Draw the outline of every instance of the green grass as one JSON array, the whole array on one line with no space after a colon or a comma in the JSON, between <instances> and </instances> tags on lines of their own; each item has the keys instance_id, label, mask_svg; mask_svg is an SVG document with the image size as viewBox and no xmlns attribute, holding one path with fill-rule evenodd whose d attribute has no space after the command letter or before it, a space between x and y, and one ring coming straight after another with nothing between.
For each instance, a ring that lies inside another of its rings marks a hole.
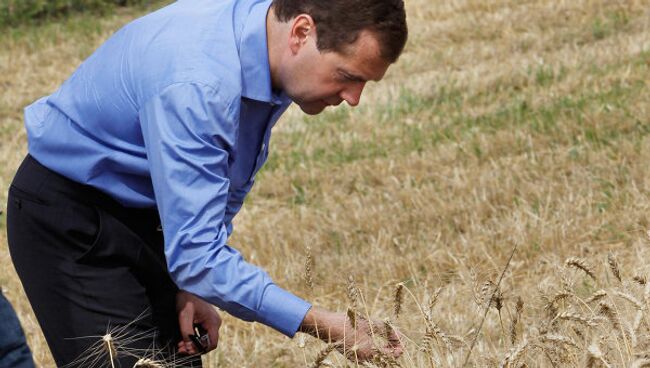
<instances>
[{"instance_id":1,"label":"green grass","mask_svg":"<svg viewBox=\"0 0 650 368\"><path fill-rule=\"evenodd\" d=\"M68 16L82 13L103 16L114 12L116 6L136 5L143 6L147 6L152 2L148 0L0 0L0 29L24 25L32 27L37 26L41 24L59 20Z\"/></svg>"},{"instance_id":2,"label":"green grass","mask_svg":"<svg viewBox=\"0 0 650 368\"><path fill-rule=\"evenodd\" d=\"M416 126L403 123L408 117L426 111L427 115L434 116L439 112L436 107L443 106L448 114L450 105L444 103L448 98L445 92L436 97L430 98L405 92L394 104L386 108L386 114L378 108L373 116L380 115L375 128L381 130L388 124L394 124L393 129L387 129L393 134L372 135L366 138L356 138L346 144L328 139L329 145L300 149L304 133L285 134L282 138L289 141L283 143L290 147L289 156L279 157L272 154L264 170L294 170L300 165L337 166L354 161L423 152L445 142L470 140L474 137L489 135L512 129L526 131L545 140L552 146L589 144L592 149L608 147L623 139L639 140L648 135L650 128L639 120L630 120L621 125L614 113L606 113L602 124L583 120L585 115L603 108L606 104L621 110L627 118L632 116L627 107L647 85L644 81L638 80L631 84L614 84L599 92L583 91L576 95L556 97L537 107L532 107L524 98L520 98L493 112L477 116L469 116L463 113L462 103L451 102L452 109L457 106L458 110L449 115L444 125L437 125L430 122ZM329 113L310 124L311 134L327 136L351 123L345 108L339 112ZM512 147L513 153L520 152L525 147ZM649 68L643 67L636 71L642 75ZM480 156L480 148L475 147L474 153ZM617 124L606 124L610 120ZM329 121L329 125L322 122Z\"/></svg>"}]
</instances>

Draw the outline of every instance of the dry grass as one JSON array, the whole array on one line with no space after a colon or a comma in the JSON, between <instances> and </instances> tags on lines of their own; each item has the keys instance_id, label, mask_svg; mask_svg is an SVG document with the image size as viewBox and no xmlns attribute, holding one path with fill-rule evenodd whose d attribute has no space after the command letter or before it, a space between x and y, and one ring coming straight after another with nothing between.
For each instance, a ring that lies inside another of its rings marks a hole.
<instances>
[{"instance_id":1,"label":"dry grass","mask_svg":"<svg viewBox=\"0 0 650 368\"><path fill-rule=\"evenodd\" d=\"M353 275L356 312L378 318L395 316L395 285L402 284L397 325L407 337L407 351L397 363L404 367L460 367L486 308L490 308L469 361L476 367L647 366L650 330L648 274L650 163L650 129L647 82L650 66L650 1L455 0L441 1L407 0L411 37L403 57L380 84L368 86L359 109L339 108L316 118L306 118L293 108L277 127L272 142L272 156L237 221L231 244L241 249L250 261L265 267L278 283L317 304L344 312L350 306L348 277ZM51 92L107 35L136 14L127 13L101 19L83 18L34 30L21 30L0 36L0 149L2 198L25 149L25 136L21 129L21 108L41 95ZM212 365L230 367L309 366L322 359L321 366L345 366L339 353L328 351L324 344L302 336L290 341L267 328L227 317L221 331L220 348L205 359ZM0 272L0 281L19 312L38 362L49 367L52 361L13 271ZM519 246L498 290L499 304L491 297L479 305L481 285L495 285L514 245ZM587 274L567 259L584 261L594 278ZM3 231L1 261L9 263Z\"/></svg>"}]
</instances>

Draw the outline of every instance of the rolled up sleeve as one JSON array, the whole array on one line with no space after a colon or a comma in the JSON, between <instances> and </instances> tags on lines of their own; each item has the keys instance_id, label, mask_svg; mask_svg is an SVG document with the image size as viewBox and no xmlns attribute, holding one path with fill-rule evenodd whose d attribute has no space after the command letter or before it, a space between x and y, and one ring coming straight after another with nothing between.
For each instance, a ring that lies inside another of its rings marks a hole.
<instances>
[{"instance_id":1,"label":"rolled up sleeve","mask_svg":"<svg viewBox=\"0 0 650 368\"><path fill-rule=\"evenodd\" d=\"M291 337L295 333L311 305L303 300L274 284L268 274L259 268L246 262L237 250L227 245L228 231L224 219L228 204L229 182L228 164L237 140L238 128L238 98L224 98L214 87L193 83L180 83L169 86L148 100L138 112L150 167L151 177L165 238L165 253L171 277L180 288L195 294L241 319L261 322Z\"/></svg>"}]
</instances>

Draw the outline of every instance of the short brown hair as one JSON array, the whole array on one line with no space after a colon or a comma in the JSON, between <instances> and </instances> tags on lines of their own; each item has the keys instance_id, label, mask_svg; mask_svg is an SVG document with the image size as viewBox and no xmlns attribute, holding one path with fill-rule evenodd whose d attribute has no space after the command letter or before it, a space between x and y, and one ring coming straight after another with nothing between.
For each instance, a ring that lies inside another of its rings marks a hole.
<instances>
[{"instance_id":1,"label":"short brown hair","mask_svg":"<svg viewBox=\"0 0 650 368\"><path fill-rule=\"evenodd\" d=\"M376 38L380 45L382 58L391 63L395 62L403 50L408 34L404 4L403 0L273 0L274 13L279 21L286 22L301 14L309 14L317 25L317 46L320 51L332 51L343 52L346 46L355 42L361 31L366 30L371 31Z\"/></svg>"}]
</instances>

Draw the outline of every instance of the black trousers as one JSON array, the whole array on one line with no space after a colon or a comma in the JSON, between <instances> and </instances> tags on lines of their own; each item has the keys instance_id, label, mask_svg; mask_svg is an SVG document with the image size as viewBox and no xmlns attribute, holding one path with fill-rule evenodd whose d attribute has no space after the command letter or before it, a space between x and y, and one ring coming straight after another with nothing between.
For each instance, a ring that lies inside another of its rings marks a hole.
<instances>
[{"instance_id":1,"label":"black trousers","mask_svg":"<svg viewBox=\"0 0 650 368\"><path fill-rule=\"evenodd\" d=\"M132 367L141 358L164 361L172 366L185 367L201 367L200 357L180 357L175 354L176 345L180 338L175 302L177 288L168 274L163 251L163 239L157 210L126 208L99 190L72 181L48 169L28 155L21 165L9 189L7 212L8 243L13 262L56 362L58 366L81 367ZM106 334L111 334L110 342L103 339Z\"/></svg>"}]
</instances>

